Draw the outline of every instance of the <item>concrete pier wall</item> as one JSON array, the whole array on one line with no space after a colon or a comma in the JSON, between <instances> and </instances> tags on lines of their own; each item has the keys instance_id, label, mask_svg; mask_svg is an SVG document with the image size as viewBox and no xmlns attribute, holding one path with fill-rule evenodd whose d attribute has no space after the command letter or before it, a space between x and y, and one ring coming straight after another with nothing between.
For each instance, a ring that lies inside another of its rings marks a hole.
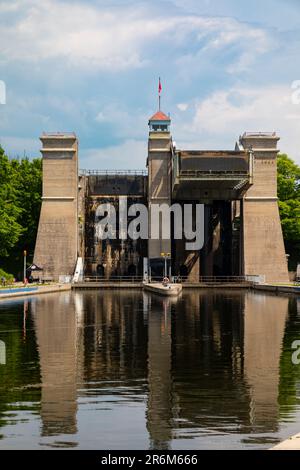
<instances>
[{"instance_id":1,"label":"concrete pier wall","mask_svg":"<svg viewBox=\"0 0 300 470\"><path fill-rule=\"evenodd\" d=\"M43 190L42 205L34 256L34 263L43 269L42 276L57 281L61 275L73 275L77 258L78 240L78 143L75 134L45 134L41 137L43 162Z\"/></svg>"},{"instance_id":2,"label":"concrete pier wall","mask_svg":"<svg viewBox=\"0 0 300 470\"><path fill-rule=\"evenodd\" d=\"M279 139L275 134L244 134L240 141L245 149L251 149L254 153L253 183L252 187L248 190L243 200L243 211L242 224L244 260L244 275L265 275L267 283L278 282L288 282L289 276L278 206L277 191L277 153L278 155L277 143Z\"/></svg>"}]
</instances>

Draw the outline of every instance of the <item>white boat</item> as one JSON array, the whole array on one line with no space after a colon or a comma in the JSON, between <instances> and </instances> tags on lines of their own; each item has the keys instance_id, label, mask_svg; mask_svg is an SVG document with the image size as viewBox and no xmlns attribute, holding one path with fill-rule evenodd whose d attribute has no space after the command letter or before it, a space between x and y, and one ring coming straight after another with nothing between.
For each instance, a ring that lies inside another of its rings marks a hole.
<instances>
[{"instance_id":1,"label":"white boat","mask_svg":"<svg viewBox=\"0 0 300 470\"><path fill-rule=\"evenodd\" d=\"M182 284L166 283L155 282L149 283L145 282L143 285L144 290L161 295L168 296L177 296L181 294L182 292Z\"/></svg>"}]
</instances>

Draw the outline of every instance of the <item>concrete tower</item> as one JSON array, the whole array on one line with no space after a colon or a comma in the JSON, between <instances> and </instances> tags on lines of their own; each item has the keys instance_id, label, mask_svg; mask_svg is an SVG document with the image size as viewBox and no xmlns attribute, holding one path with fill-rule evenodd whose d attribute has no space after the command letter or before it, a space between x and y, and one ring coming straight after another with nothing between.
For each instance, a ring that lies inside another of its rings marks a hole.
<instances>
[{"instance_id":1,"label":"concrete tower","mask_svg":"<svg viewBox=\"0 0 300 470\"><path fill-rule=\"evenodd\" d=\"M245 149L252 149L254 154L253 185L247 192L243 200L243 225L242 230L244 254L244 274L249 275L265 275L267 282L272 282L279 281L284 282L288 281L288 270L279 213L277 193L277 156L278 152L277 145L279 138L275 133L245 133L240 139L240 145Z\"/></svg>"},{"instance_id":2,"label":"concrete tower","mask_svg":"<svg viewBox=\"0 0 300 470\"><path fill-rule=\"evenodd\" d=\"M159 239L151 239L151 230L155 220L151 216L151 208L153 204L159 205L164 204L171 205L171 171L172 149L172 140L170 132L170 118L160 111L159 111L149 119L148 161L147 159L148 169L148 198L149 220L149 233L148 254L150 265L152 260L161 258L161 253L171 253L171 240L162 239L162 222L160 219L159 228Z\"/></svg>"},{"instance_id":3,"label":"concrete tower","mask_svg":"<svg viewBox=\"0 0 300 470\"><path fill-rule=\"evenodd\" d=\"M75 134L56 133L58 134L43 134L40 139L43 145L42 151L43 161L43 190L42 205L34 257L34 263L43 268L43 276L57 280L60 275L73 275L75 268L77 257L78 233L77 210L78 178L78 142Z\"/></svg>"}]
</instances>

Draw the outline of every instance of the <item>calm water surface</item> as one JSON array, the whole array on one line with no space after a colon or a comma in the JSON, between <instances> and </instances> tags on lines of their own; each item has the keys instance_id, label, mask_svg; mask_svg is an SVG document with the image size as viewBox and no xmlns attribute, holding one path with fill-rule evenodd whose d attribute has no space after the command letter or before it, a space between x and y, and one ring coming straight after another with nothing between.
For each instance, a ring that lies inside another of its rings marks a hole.
<instances>
[{"instance_id":1,"label":"calm water surface","mask_svg":"<svg viewBox=\"0 0 300 470\"><path fill-rule=\"evenodd\" d=\"M29 299L0 301L0 449L25 448L141 449L204 449L223 448L227 449L266 448L293 434L300 432L300 367L292 364L292 342L300 339L300 302L294 297L283 297L243 291L211 291L185 291L182 298L176 301L137 291L83 291L37 296Z\"/></svg>"}]
</instances>

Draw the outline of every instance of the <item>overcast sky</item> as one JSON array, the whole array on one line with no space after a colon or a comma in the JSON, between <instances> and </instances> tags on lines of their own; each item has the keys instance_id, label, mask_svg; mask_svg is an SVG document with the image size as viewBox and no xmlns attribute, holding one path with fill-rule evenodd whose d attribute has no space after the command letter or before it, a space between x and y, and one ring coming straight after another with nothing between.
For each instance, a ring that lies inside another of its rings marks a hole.
<instances>
[{"instance_id":1,"label":"overcast sky","mask_svg":"<svg viewBox=\"0 0 300 470\"><path fill-rule=\"evenodd\" d=\"M300 105L292 102L292 82L300 79L300 0L154 0L143 2L128 0L92 0L88 1L52 0L0 0L0 79L6 83L7 94L6 105L0 105L0 142L9 155L38 156L40 147L39 136L43 131L75 131L80 141L80 167L97 169L144 168L147 149L148 118L157 110L158 76L162 82L162 110L171 115L173 138L179 148L212 149L232 149L240 134L246 131L277 131L281 137L280 148L300 163Z\"/></svg>"}]
</instances>

